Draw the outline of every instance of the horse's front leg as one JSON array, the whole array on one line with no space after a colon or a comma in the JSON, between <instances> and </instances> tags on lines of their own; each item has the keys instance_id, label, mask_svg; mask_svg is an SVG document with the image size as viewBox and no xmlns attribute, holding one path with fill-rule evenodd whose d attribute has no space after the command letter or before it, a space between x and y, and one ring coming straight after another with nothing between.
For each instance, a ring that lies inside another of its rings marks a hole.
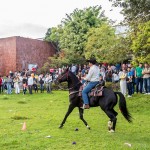
<instances>
[{"instance_id":1,"label":"horse's front leg","mask_svg":"<svg viewBox=\"0 0 150 150\"><path fill-rule=\"evenodd\" d=\"M85 121L83 117L84 109L83 109L79 107L79 114L80 118L89 130L90 129L90 125L89 127L86 121Z\"/></svg>"},{"instance_id":2,"label":"horse's front leg","mask_svg":"<svg viewBox=\"0 0 150 150\"><path fill-rule=\"evenodd\" d=\"M62 128L65 123L67 119L67 118L73 110L75 107L76 106L74 106L71 104L70 104L67 112L62 122L59 127L60 128Z\"/></svg>"}]
</instances>

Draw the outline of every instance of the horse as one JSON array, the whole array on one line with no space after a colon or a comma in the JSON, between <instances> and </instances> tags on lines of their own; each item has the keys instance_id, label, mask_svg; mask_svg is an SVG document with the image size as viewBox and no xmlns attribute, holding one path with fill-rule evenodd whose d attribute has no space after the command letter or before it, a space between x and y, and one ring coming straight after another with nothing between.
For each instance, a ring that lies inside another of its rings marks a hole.
<instances>
[{"instance_id":1,"label":"horse","mask_svg":"<svg viewBox=\"0 0 150 150\"><path fill-rule=\"evenodd\" d=\"M120 92L114 92L113 90L106 87L105 86L103 90L103 94L104 95L95 97L93 96L89 97L89 102L90 108L100 106L100 107L106 114L109 118L110 119L108 122L108 128L109 132L115 132L117 117L118 113L114 110L114 106L117 104L118 100L117 95L119 95L119 107L121 112L124 117L129 123L132 122L132 117L129 112L126 105L126 101L124 95ZM79 91L80 87L82 84L76 75L75 75L68 69L66 69L61 75L60 74L56 80L56 84L58 84L62 82L68 82L69 100L70 102L68 110L65 115L64 119L63 120L59 126L59 128L62 128L71 112L73 111L75 107L78 107L79 112L79 116L80 118L88 129L90 129L90 127L83 117L84 109L81 108L82 96L79 96Z\"/></svg>"}]
</instances>

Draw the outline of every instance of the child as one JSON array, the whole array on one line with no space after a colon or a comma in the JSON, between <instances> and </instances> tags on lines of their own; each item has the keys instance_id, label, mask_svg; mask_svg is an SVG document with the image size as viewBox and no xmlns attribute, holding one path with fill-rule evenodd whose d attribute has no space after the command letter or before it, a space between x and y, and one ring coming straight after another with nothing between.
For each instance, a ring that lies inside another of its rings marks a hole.
<instances>
[{"instance_id":1,"label":"child","mask_svg":"<svg viewBox=\"0 0 150 150\"><path fill-rule=\"evenodd\" d=\"M35 91L35 93L38 93L38 87L36 81L34 81L33 86L33 87Z\"/></svg>"}]
</instances>

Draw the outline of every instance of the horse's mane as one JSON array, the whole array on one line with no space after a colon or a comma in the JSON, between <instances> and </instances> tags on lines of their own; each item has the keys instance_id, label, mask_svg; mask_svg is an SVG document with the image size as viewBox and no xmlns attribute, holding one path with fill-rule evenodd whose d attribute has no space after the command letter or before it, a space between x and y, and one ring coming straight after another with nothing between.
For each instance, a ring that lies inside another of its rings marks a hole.
<instances>
[{"instance_id":1,"label":"horse's mane","mask_svg":"<svg viewBox=\"0 0 150 150\"><path fill-rule=\"evenodd\" d=\"M71 79L71 81L73 85L72 85L76 91L77 90L78 90L80 86L81 84L82 86L82 84L76 75L73 73L67 68L64 72L64 73L62 74L67 73L68 70L68 74Z\"/></svg>"},{"instance_id":2,"label":"horse's mane","mask_svg":"<svg viewBox=\"0 0 150 150\"><path fill-rule=\"evenodd\" d=\"M74 81L76 83L80 82L80 81L76 75L70 71L69 70L69 75L70 73L71 77Z\"/></svg>"}]
</instances>

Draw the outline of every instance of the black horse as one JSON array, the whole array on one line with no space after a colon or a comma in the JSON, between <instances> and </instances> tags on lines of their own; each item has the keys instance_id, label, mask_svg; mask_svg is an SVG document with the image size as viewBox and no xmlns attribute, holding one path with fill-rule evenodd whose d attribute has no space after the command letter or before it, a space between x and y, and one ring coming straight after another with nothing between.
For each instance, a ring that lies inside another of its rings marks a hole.
<instances>
[{"instance_id":1,"label":"black horse","mask_svg":"<svg viewBox=\"0 0 150 150\"><path fill-rule=\"evenodd\" d=\"M120 92L115 92L110 89L105 87L103 90L103 96L92 97L88 98L90 99L90 107L95 107L100 106L101 108L106 114L110 119L110 121L108 121L108 128L109 132L114 132L117 120L116 116L117 116L118 113L114 110L114 107L117 103L117 94L118 94L120 98L119 101L119 107L121 112L125 118L128 122L131 122L132 117L131 116L127 109L126 105L126 101L124 95ZM81 108L79 107L81 106L82 98L83 97L79 96L79 89L82 84L81 83L77 77L70 71L67 69L57 78L56 82L60 83L63 82L68 82L69 96L70 104L67 112L62 122L59 127L60 128L62 128L65 123L67 118L76 106L77 108L78 106L80 118L84 123L89 130L90 128L87 123L84 119L83 116L84 110Z\"/></svg>"}]
</instances>

